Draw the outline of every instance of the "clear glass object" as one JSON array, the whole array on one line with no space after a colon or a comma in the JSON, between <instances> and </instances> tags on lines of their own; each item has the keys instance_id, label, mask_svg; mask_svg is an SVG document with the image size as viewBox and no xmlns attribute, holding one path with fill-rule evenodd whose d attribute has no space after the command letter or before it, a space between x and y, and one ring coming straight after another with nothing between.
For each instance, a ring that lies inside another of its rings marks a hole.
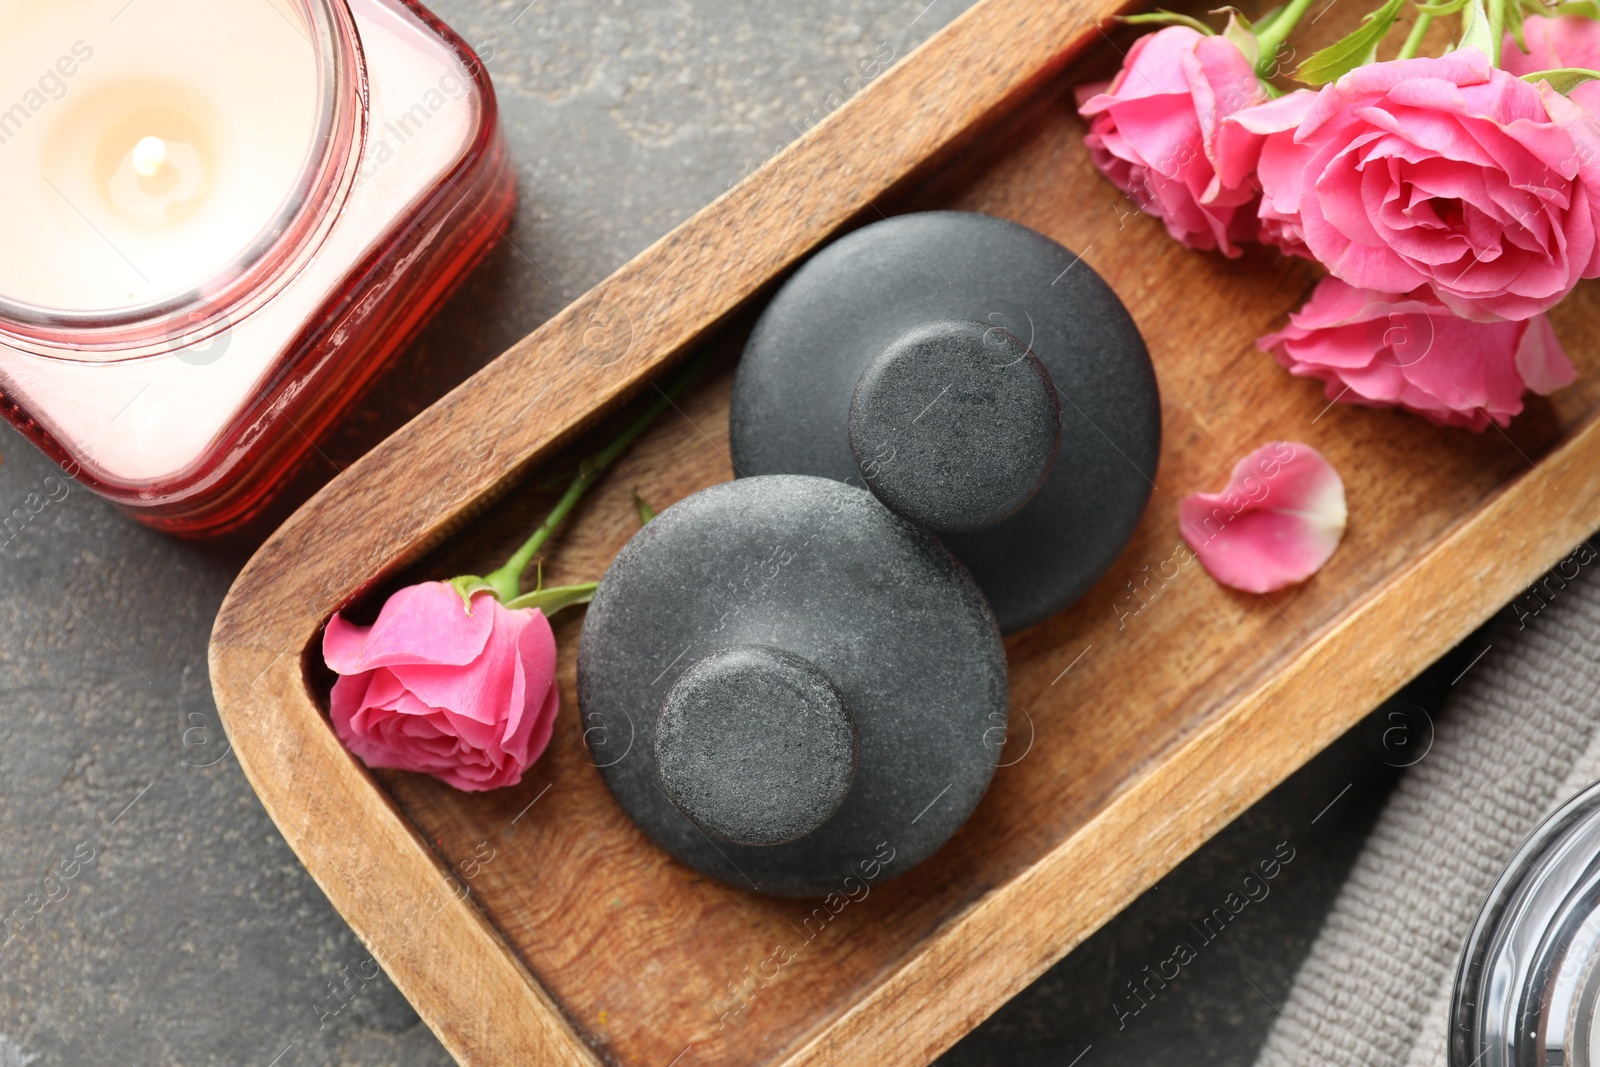
<instances>
[{"instance_id":1,"label":"clear glass object","mask_svg":"<svg viewBox=\"0 0 1600 1067\"><path fill-rule=\"evenodd\" d=\"M1598 782L1570 800L1545 821L1518 850L1490 893L1464 947L1453 995L1449 1053L1449 1067L1589 1067L1600 1063L1600 786Z\"/></svg>"},{"instance_id":2,"label":"clear glass object","mask_svg":"<svg viewBox=\"0 0 1600 1067\"><path fill-rule=\"evenodd\" d=\"M8 420L79 480L149 525L187 536L212 535L236 527L260 511L334 423L489 249L509 219L515 193L487 73L468 47L418 3L403 0L0 0L0 64L14 90L0 101L0 405Z\"/></svg>"}]
</instances>

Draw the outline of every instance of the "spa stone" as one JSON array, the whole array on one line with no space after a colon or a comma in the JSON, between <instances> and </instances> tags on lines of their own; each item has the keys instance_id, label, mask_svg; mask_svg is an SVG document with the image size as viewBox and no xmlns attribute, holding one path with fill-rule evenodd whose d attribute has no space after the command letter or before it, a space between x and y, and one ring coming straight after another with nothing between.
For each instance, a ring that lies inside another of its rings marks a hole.
<instances>
[{"instance_id":1,"label":"spa stone","mask_svg":"<svg viewBox=\"0 0 1600 1067\"><path fill-rule=\"evenodd\" d=\"M937 532L972 530L990 526L1016 512L1039 491L1055 460L1060 424L1059 405L1047 370L1020 340L999 327L969 320L941 320L914 327L890 342L864 370L854 389L847 427L856 468L866 486L891 509Z\"/></svg>"},{"instance_id":2,"label":"spa stone","mask_svg":"<svg viewBox=\"0 0 1600 1067\"><path fill-rule=\"evenodd\" d=\"M1047 369L1060 405L1058 458L1037 495L1010 517L983 529L940 534L945 545L965 564L989 598L1003 630L1010 633L1037 624L1077 599L1108 570L1135 530L1154 485L1160 440L1160 406L1156 378L1140 333L1114 292L1079 256L1032 229L975 213L940 211L897 216L860 228L825 247L798 269L767 306L747 343L735 380L730 417L731 459L738 475L810 474L862 485L848 427L851 400L864 371L885 348L908 331L937 320L964 319L999 327L1017 337Z\"/></svg>"},{"instance_id":3,"label":"spa stone","mask_svg":"<svg viewBox=\"0 0 1600 1067\"><path fill-rule=\"evenodd\" d=\"M664 509L632 538L609 567L588 610L578 648L578 693L585 743L604 780L624 811L662 848L691 867L737 888L811 899L899 875L933 853L961 826L985 794L1004 738L1009 692L1004 648L990 607L971 577L931 533L890 511L866 490L818 477L786 475L746 478L713 486ZM853 725L854 771L835 810L807 833L762 845L814 822L838 793L844 768L842 715ZM764 691L775 705L765 710L774 751L758 752L760 729L734 721ZM758 811L735 811L741 793L761 803L784 773L793 793ZM720 774L741 762L749 780Z\"/></svg>"}]
</instances>

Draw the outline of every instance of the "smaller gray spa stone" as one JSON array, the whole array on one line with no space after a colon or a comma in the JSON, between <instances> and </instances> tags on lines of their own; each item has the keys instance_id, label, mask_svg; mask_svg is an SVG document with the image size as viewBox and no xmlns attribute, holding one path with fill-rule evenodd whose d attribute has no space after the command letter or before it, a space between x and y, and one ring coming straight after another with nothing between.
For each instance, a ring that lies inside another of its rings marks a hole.
<instances>
[{"instance_id":1,"label":"smaller gray spa stone","mask_svg":"<svg viewBox=\"0 0 1600 1067\"><path fill-rule=\"evenodd\" d=\"M981 529L1009 517L1034 497L1047 478L1055 460L1060 433L1059 405L1048 371L1022 341L998 326L967 320L935 320L910 329L890 342L863 371L852 396L848 427L856 467L867 487L891 509L939 533Z\"/></svg>"},{"instance_id":2,"label":"smaller gray spa stone","mask_svg":"<svg viewBox=\"0 0 1600 1067\"><path fill-rule=\"evenodd\" d=\"M853 722L841 696L826 675L804 658L766 646L745 646L716 652L698 661L679 678L666 697L656 727L657 772L664 792L685 816L712 835L740 845L773 845L799 838L827 822L848 793L854 773L857 747Z\"/></svg>"}]
</instances>

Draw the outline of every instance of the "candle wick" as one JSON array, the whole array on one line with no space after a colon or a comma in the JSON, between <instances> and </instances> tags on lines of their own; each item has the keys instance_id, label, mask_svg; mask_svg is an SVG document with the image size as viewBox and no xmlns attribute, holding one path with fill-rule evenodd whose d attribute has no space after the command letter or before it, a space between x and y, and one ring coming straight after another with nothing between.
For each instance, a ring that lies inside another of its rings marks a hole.
<instances>
[{"instance_id":1,"label":"candle wick","mask_svg":"<svg viewBox=\"0 0 1600 1067\"><path fill-rule=\"evenodd\" d=\"M154 177L164 167L167 157L167 146L165 141L156 136L147 136L140 139L135 145L132 151L132 166L137 174L145 178Z\"/></svg>"}]
</instances>

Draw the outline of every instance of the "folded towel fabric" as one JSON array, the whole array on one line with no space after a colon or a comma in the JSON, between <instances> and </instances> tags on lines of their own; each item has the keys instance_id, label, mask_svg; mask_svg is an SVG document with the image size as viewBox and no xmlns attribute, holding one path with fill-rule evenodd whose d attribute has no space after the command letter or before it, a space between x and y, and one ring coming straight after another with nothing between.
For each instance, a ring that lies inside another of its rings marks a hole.
<instances>
[{"instance_id":1,"label":"folded towel fabric","mask_svg":"<svg viewBox=\"0 0 1600 1067\"><path fill-rule=\"evenodd\" d=\"M1433 747L1398 783L1310 952L1256 1062L1259 1067L1442 1067L1449 1007L1460 948L1488 892L1518 845L1552 810L1600 776L1600 571L1600 555L1587 542L1479 631L1488 650L1458 681L1436 725Z\"/></svg>"}]
</instances>

